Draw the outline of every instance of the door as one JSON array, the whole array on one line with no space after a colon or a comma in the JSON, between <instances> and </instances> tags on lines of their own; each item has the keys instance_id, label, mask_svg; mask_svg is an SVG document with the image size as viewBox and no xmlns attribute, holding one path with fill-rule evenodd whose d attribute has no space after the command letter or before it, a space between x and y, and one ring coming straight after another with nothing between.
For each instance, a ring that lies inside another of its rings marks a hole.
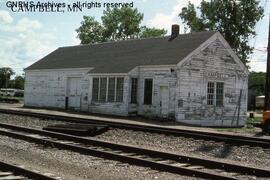
<instances>
[{"instance_id":1,"label":"door","mask_svg":"<svg viewBox=\"0 0 270 180\"><path fill-rule=\"evenodd\" d=\"M169 107L169 90L168 86L160 86L160 103L161 117L168 117Z\"/></svg>"},{"instance_id":2,"label":"door","mask_svg":"<svg viewBox=\"0 0 270 180\"><path fill-rule=\"evenodd\" d=\"M80 78L68 78L67 87L68 104L68 108L71 109L80 109L81 99L81 91Z\"/></svg>"}]
</instances>

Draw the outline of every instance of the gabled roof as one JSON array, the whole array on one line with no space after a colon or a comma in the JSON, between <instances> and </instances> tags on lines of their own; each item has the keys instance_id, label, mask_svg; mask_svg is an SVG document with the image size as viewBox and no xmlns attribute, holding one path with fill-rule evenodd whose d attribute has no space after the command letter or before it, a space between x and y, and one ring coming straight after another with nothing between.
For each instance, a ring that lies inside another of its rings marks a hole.
<instances>
[{"instance_id":1,"label":"gabled roof","mask_svg":"<svg viewBox=\"0 0 270 180\"><path fill-rule=\"evenodd\" d=\"M126 73L138 66L145 65L175 65L198 47L216 33L215 31L194 33L180 35L171 41L168 42L169 36L158 38L139 39L104 43L64 47L59 48L30 66L26 68L26 70L45 69L81 68L93 67L94 69L89 73Z\"/></svg>"}]
</instances>

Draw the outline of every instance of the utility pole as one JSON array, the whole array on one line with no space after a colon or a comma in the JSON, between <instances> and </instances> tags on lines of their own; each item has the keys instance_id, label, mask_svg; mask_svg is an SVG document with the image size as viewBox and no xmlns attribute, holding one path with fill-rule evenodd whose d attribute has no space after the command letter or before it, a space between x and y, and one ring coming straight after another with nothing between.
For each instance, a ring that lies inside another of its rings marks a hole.
<instances>
[{"instance_id":1,"label":"utility pole","mask_svg":"<svg viewBox=\"0 0 270 180\"><path fill-rule=\"evenodd\" d=\"M269 20L269 29L268 40L267 55L267 62L266 77L265 95L265 102L264 109L265 111L270 110L270 18Z\"/></svg>"}]
</instances>

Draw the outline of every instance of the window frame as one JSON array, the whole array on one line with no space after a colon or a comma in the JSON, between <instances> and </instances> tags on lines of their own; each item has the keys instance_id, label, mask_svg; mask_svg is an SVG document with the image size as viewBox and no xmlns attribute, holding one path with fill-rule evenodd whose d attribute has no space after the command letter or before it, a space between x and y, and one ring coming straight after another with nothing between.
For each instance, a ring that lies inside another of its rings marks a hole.
<instances>
[{"instance_id":1,"label":"window frame","mask_svg":"<svg viewBox=\"0 0 270 180\"><path fill-rule=\"evenodd\" d=\"M116 77L116 87L115 92L116 90L115 102L123 102L124 94L124 78L120 77ZM120 89L118 89L119 81L120 83L119 79L123 80L122 81L122 85L121 83L122 86L120 86ZM118 94L119 96L118 92L121 92L121 97L119 100L118 97L119 99Z\"/></svg>"},{"instance_id":2,"label":"window frame","mask_svg":"<svg viewBox=\"0 0 270 180\"><path fill-rule=\"evenodd\" d=\"M138 86L138 78L131 78L131 90L130 94L131 92L130 97L131 97L130 102L132 104L137 104L137 100Z\"/></svg>"},{"instance_id":3,"label":"window frame","mask_svg":"<svg viewBox=\"0 0 270 180\"><path fill-rule=\"evenodd\" d=\"M210 106L214 106L215 104L215 82L208 82L207 85L207 105ZM208 92L211 90L209 89L210 87L213 92ZM209 98L211 95L212 98L211 99ZM211 85L211 86L208 85L212 84Z\"/></svg>"},{"instance_id":4,"label":"window frame","mask_svg":"<svg viewBox=\"0 0 270 180\"><path fill-rule=\"evenodd\" d=\"M219 107L223 107L224 105L224 82L216 82L216 89L215 87L216 92L215 96L216 98L215 103L216 101L216 106ZM218 85L222 85L222 88L218 87ZM221 93L219 93L218 90L221 91L223 92ZM218 99L218 97L223 97L220 99Z\"/></svg>"},{"instance_id":5,"label":"window frame","mask_svg":"<svg viewBox=\"0 0 270 180\"><path fill-rule=\"evenodd\" d=\"M98 78L94 77L92 80L92 101L95 102L99 102L99 96L100 82L100 78ZM94 99L94 92L93 94L94 91L94 79L98 80L97 81L97 88L95 88L97 90L97 94L95 95L97 95L97 99Z\"/></svg>"},{"instance_id":6,"label":"window frame","mask_svg":"<svg viewBox=\"0 0 270 180\"><path fill-rule=\"evenodd\" d=\"M100 77L94 76L92 79L92 100L90 101L97 103L123 103L124 101L124 89L125 77L121 76L98 76ZM106 88L104 84L105 91L106 89L104 96L105 94L105 101L100 99L101 97L101 79L106 79L106 86ZM109 87L110 79L114 79L114 83L113 102L111 98L109 102L109 95L113 95L109 93ZM94 96L93 91L94 93L94 79L98 79L98 88L95 88L96 89L98 90L97 95L98 100L94 99L96 100L93 99ZM118 93L121 92L121 98L119 99L117 99L117 91L118 83L116 82L120 79L122 79L122 83L121 85L120 92L118 89Z\"/></svg>"},{"instance_id":7,"label":"window frame","mask_svg":"<svg viewBox=\"0 0 270 180\"><path fill-rule=\"evenodd\" d=\"M111 103L115 102L115 97L116 91L115 93L116 87L116 78L114 77L108 77L108 95L107 102ZM113 92L111 88L110 90L110 79L113 79L113 83L114 81L113 86ZM112 99L108 99L111 97L114 97ZM109 92L112 91L112 94ZM111 96L112 95L114 96Z\"/></svg>"},{"instance_id":8,"label":"window frame","mask_svg":"<svg viewBox=\"0 0 270 180\"><path fill-rule=\"evenodd\" d=\"M218 82L213 81L209 81L207 82L206 93L207 93L206 98L207 96L206 102L207 106L224 107L224 89L225 83L221 81L216 81ZM214 89L213 93L210 93L211 96L212 94L212 104L209 104L209 83L212 83L213 85L213 91ZM221 89L219 88L218 90L218 85L221 85L222 83L222 87ZM218 91L222 91L222 93L218 94ZM221 99L218 99L218 97L221 97Z\"/></svg>"},{"instance_id":9,"label":"window frame","mask_svg":"<svg viewBox=\"0 0 270 180\"><path fill-rule=\"evenodd\" d=\"M108 91L107 86L108 85L107 78L105 77L101 77L99 81L100 82L99 85L99 99L98 101L102 103L107 102L107 89ZM102 84L103 83L105 84Z\"/></svg>"},{"instance_id":10,"label":"window frame","mask_svg":"<svg viewBox=\"0 0 270 180\"><path fill-rule=\"evenodd\" d=\"M154 85L153 80L152 78L147 78L145 79L144 80L144 105L152 105L153 101L152 103L153 99L153 89ZM145 95L149 93L150 95L150 89L146 94L146 81L149 81L147 80L151 80L151 94L150 98L151 96L150 100L145 99L149 96L147 96Z\"/></svg>"}]
</instances>

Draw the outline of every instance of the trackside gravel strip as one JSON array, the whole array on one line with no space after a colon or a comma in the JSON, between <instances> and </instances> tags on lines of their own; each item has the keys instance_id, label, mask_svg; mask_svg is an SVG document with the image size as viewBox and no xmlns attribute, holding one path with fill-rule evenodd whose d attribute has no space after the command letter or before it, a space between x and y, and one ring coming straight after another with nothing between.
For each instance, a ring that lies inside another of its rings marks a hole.
<instances>
[{"instance_id":1,"label":"trackside gravel strip","mask_svg":"<svg viewBox=\"0 0 270 180\"><path fill-rule=\"evenodd\" d=\"M49 114L39 113L24 111L12 110L4 109L0 109L0 113L12 114L17 115L22 115L27 116L47 119L51 119L75 123L94 123L99 124L108 125L114 128L119 128L124 129L141 131L146 132L158 133L162 134L179 136L192 138L196 139L211 140L219 142L223 142L234 145L238 146L242 145L255 146L266 148L270 148L270 139L266 139L251 137L236 135L223 134L210 132L202 132L190 130L180 129L182 130L169 128L161 127L146 125L138 125L119 122L113 122L102 120L89 119L74 117L58 115L53 115Z\"/></svg>"},{"instance_id":2,"label":"trackside gravel strip","mask_svg":"<svg viewBox=\"0 0 270 180\"><path fill-rule=\"evenodd\" d=\"M127 163L132 164L149 167L163 171L192 176L214 179L218 178L221 179L237 179L236 177L223 175L215 172L211 172L211 169L220 169L229 172L236 172L242 174L247 174L262 177L270 177L270 171L268 170L257 168L244 166L216 161L180 155L135 147L111 143L69 135L34 129L27 128L6 124L1 123L0 127L5 129L1 129L0 134L33 142L62 149L70 150L89 155L101 157L108 159L116 160ZM197 166L202 166L206 169L210 169L210 171L204 171L193 168ZM180 165L184 163L188 164L191 166L184 167ZM180 167L172 165L175 163L179 163ZM38 134L39 135L48 137L41 137L37 138ZM164 161L168 161L165 164Z\"/></svg>"}]
</instances>

